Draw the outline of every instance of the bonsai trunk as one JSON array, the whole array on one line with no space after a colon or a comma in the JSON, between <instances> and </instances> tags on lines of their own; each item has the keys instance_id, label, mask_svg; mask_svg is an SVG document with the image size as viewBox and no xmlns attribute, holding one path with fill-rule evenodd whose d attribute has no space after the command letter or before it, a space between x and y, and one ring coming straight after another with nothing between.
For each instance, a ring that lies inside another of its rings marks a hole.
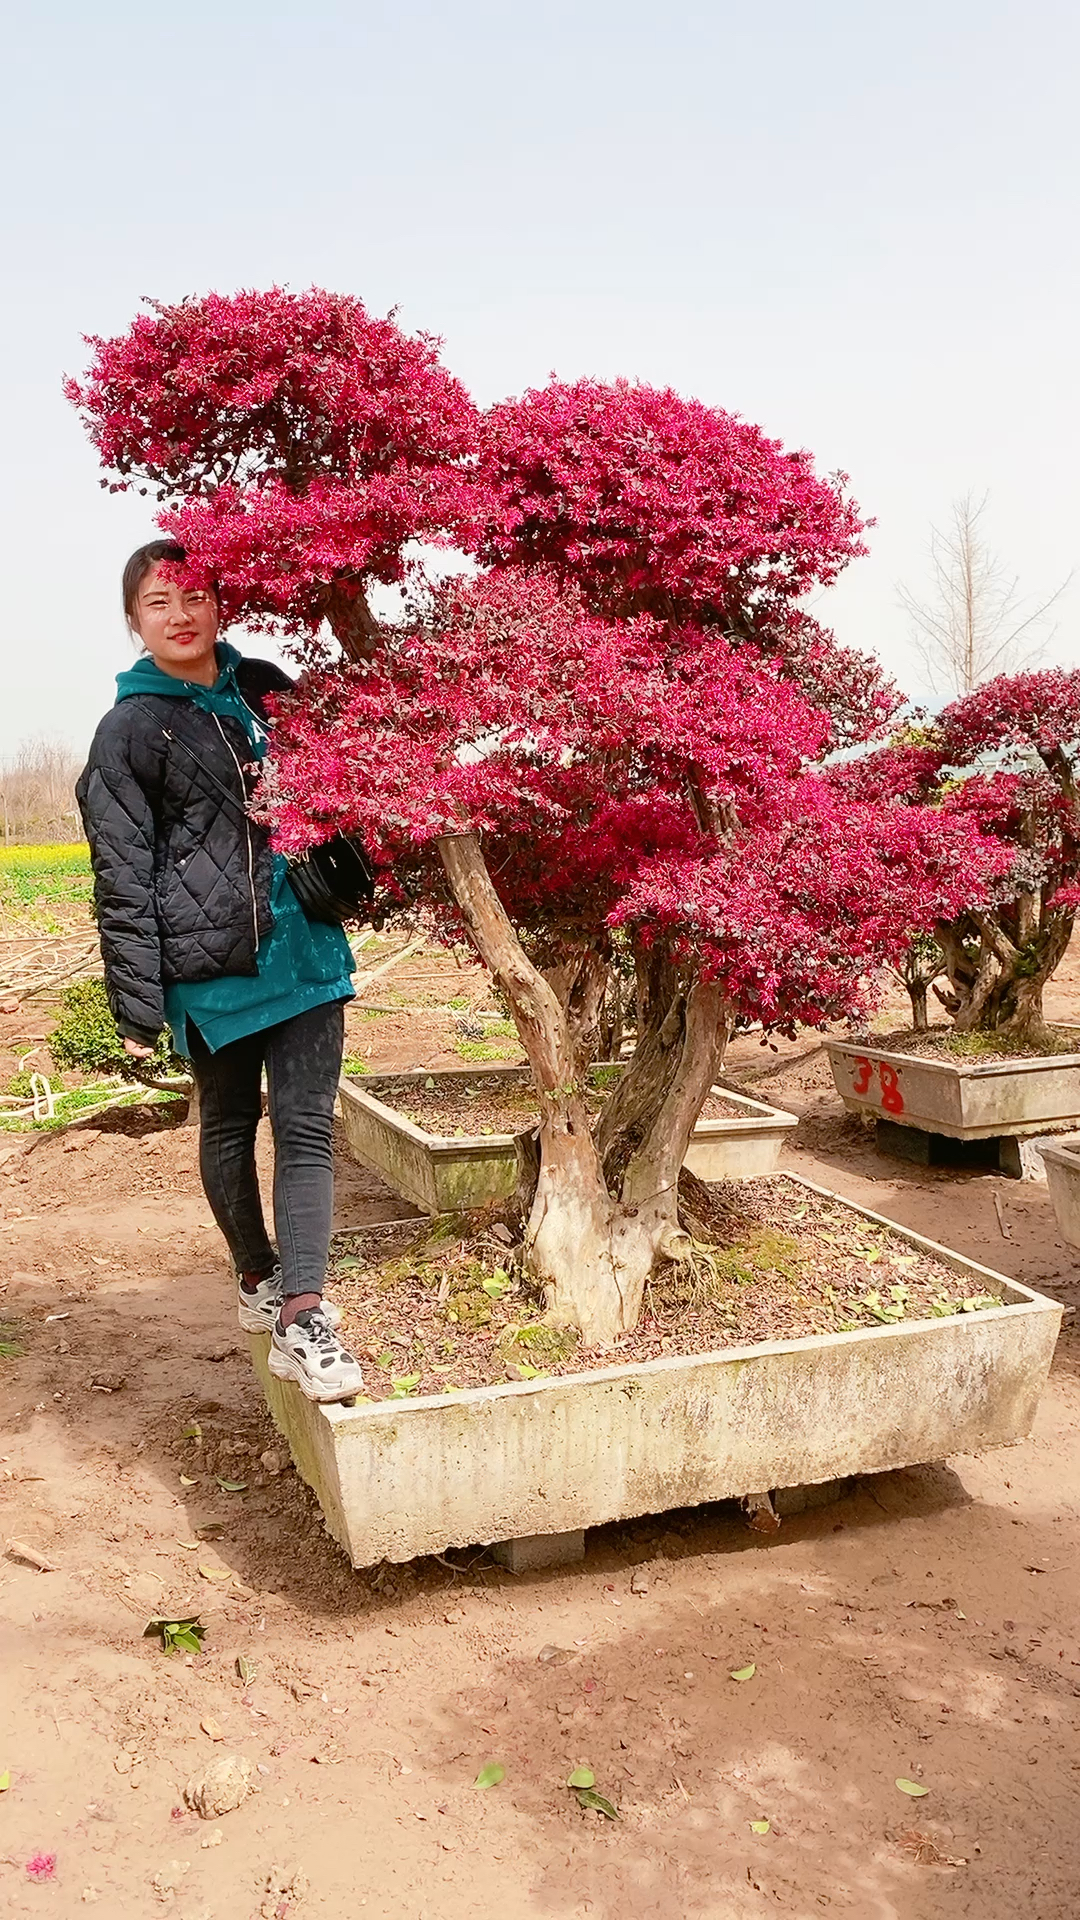
<instances>
[{"instance_id":1,"label":"bonsai trunk","mask_svg":"<svg viewBox=\"0 0 1080 1920\"><path fill-rule=\"evenodd\" d=\"M939 996L953 1017L956 1032L991 1033L1020 1047L1038 1046L1050 1039L1042 1006L1045 987L1067 950L1073 927L1073 913L1058 908L1041 913L1039 896L1028 893L998 913L972 913L955 923L942 923L936 933L945 956L950 992ZM1007 912L1011 925L1003 924Z\"/></svg>"},{"instance_id":2,"label":"bonsai trunk","mask_svg":"<svg viewBox=\"0 0 1080 1920\"><path fill-rule=\"evenodd\" d=\"M928 982L921 980L909 980L905 983L910 1000L912 1012L912 1024L914 1032L923 1033L929 1031L928 1002Z\"/></svg>"},{"instance_id":3,"label":"bonsai trunk","mask_svg":"<svg viewBox=\"0 0 1080 1920\"><path fill-rule=\"evenodd\" d=\"M327 587L323 600L323 614L348 661L359 663L371 658L382 637L380 629L370 610L362 584L343 575L334 578Z\"/></svg>"},{"instance_id":4,"label":"bonsai trunk","mask_svg":"<svg viewBox=\"0 0 1080 1920\"><path fill-rule=\"evenodd\" d=\"M684 1257L692 1242L678 1227L677 1181L689 1138L716 1072L727 1034L721 990L712 983L692 982L677 986L671 972L657 962L656 983L678 1006L671 1021L660 1017L659 1003L649 1009L661 1029L642 1069L630 1067L611 1104L629 1117L609 1127L607 1149L594 1139L582 1091L603 981L603 961L587 950L546 977L529 961L495 891L475 834L441 839L440 852L453 895L511 1010L533 1072L540 1103L539 1170L525 1237L526 1268L542 1287L552 1319L579 1327L586 1345L603 1347L638 1323L644 1287L658 1259Z\"/></svg>"}]
</instances>

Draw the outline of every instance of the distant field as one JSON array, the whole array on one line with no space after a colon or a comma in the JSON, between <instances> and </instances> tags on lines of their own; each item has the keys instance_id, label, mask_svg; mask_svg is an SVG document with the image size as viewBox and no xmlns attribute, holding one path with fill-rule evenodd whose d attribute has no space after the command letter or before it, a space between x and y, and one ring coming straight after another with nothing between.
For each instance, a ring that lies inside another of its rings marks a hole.
<instances>
[{"instance_id":1,"label":"distant field","mask_svg":"<svg viewBox=\"0 0 1080 1920\"><path fill-rule=\"evenodd\" d=\"M92 895L92 877L87 843L74 843L30 846L0 845L0 917L23 919L29 913L55 907L88 905Z\"/></svg>"}]
</instances>

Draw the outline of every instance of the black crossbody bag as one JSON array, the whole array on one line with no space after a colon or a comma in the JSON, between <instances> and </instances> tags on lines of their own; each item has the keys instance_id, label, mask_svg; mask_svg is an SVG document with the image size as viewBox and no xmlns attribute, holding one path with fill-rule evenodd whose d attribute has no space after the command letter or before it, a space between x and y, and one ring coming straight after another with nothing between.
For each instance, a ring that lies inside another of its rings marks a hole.
<instances>
[{"instance_id":1,"label":"black crossbody bag","mask_svg":"<svg viewBox=\"0 0 1080 1920\"><path fill-rule=\"evenodd\" d=\"M348 919L364 918L374 896L374 873L361 842L341 833L298 856L288 856L287 880L309 919L339 926ZM249 825L248 811L233 791L204 764L188 744L163 727L163 736L186 755L210 784L243 815Z\"/></svg>"}]
</instances>

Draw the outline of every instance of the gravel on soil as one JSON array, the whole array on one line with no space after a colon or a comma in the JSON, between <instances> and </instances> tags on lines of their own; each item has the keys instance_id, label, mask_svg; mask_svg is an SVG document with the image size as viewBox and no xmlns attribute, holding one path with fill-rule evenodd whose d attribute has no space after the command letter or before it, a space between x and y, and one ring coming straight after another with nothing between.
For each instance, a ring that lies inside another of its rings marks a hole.
<instances>
[{"instance_id":1,"label":"gravel on soil","mask_svg":"<svg viewBox=\"0 0 1080 1920\"><path fill-rule=\"evenodd\" d=\"M957 1034L952 1027L941 1025L922 1033L905 1027L882 1033L864 1033L852 1036L842 1036L848 1043L876 1051L890 1051L951 1061L959 1065L979 1065L1020 1058L1043 1057L1080 1053L1080 1028L1050 1028L1050 1045L1022 1047L1012 1045L996 1047L990 1034Z\"/></svg>"},{"instance_id":2,"label":"gravel on soil","mask_svg":"<svg viewBox=\"0 0 1080 1920\"><path fill-rule=\"evenodd\" d=\"M748 1183L690 1184L696 1227L702 1235L693 1268L667 1264L648 1287L641 1323L602 1355L606 1365L847 1331L981 1310L1003 1304L997 1292L971 1292L960 1274L891 1232L781 1175ZM332 1257L332 1296L343 1311L343 1338L361 1360L368 1399L404 1398L579 1371L586 1362L574 1335L546 1326L536 1294L518 1274L512 1253L497 1236L506 1228L486 1221L397 1226L392 1232L363 1230L336 1236Z\"/></svg>"},{"instance_id":3,"label":"gravel on soil","mask_svg":"<svg viewBox=\"0 0 1080 1920\"><path fill-rule=\"evenodd\" d=\"M379 1081L368 1087L362 1077L356 1083L426 1132L440 1138L468 1138L527 1131L538 1123L539 1115L535 1092L528 1083L516 1084L478 1074L477 1078L457 1083L432 1079L430 1086L422 1082L396 1088ZM702 1119L746 1118L744 1110L721 1096L710 1095L702 1111ZM601 1111L605 1094L594 1088L586 1094L587 1103L595 1115Z\"/></svg>"}]
</instances>

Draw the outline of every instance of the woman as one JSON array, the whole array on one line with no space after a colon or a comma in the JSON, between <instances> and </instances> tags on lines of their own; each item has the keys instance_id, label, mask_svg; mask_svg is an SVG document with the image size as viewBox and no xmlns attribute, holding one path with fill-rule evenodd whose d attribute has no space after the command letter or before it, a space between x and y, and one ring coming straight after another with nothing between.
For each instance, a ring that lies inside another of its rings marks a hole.
<instances>
[{"instance_id":1,"label":"woman","mask_svg":"<svg viewBox=\"0 0 1080 1920\"><path fill-rule=\"evenodd\" d=\"M246 811L269 736L264 697L291 685L286 674L221 642L216 591L187 591L161 571L184 561L182 548L160 539L136 550L123 572L123 601L128 625L145 650L133 668L117 675L117 702L99 725L77 790L95 873L95 897L109 1003L128 1054L146 1059L167 1023L176 1049L191 1059L201 1101L200 1169L205 1192L237 1269L240 1328L271 1333L270 1370L318 1402L339 1402L363 1391L359 1365L335 1335L339 1315L322 1300L333 1204L331 1120L343 1048L344 1002L353 995L351 950L340 928L309 921L287 880L287 865ZM279 1253L266 1236L254 1155L264 1069L275 1148L274 1210Z\"/></svg>"}]
</instances>

